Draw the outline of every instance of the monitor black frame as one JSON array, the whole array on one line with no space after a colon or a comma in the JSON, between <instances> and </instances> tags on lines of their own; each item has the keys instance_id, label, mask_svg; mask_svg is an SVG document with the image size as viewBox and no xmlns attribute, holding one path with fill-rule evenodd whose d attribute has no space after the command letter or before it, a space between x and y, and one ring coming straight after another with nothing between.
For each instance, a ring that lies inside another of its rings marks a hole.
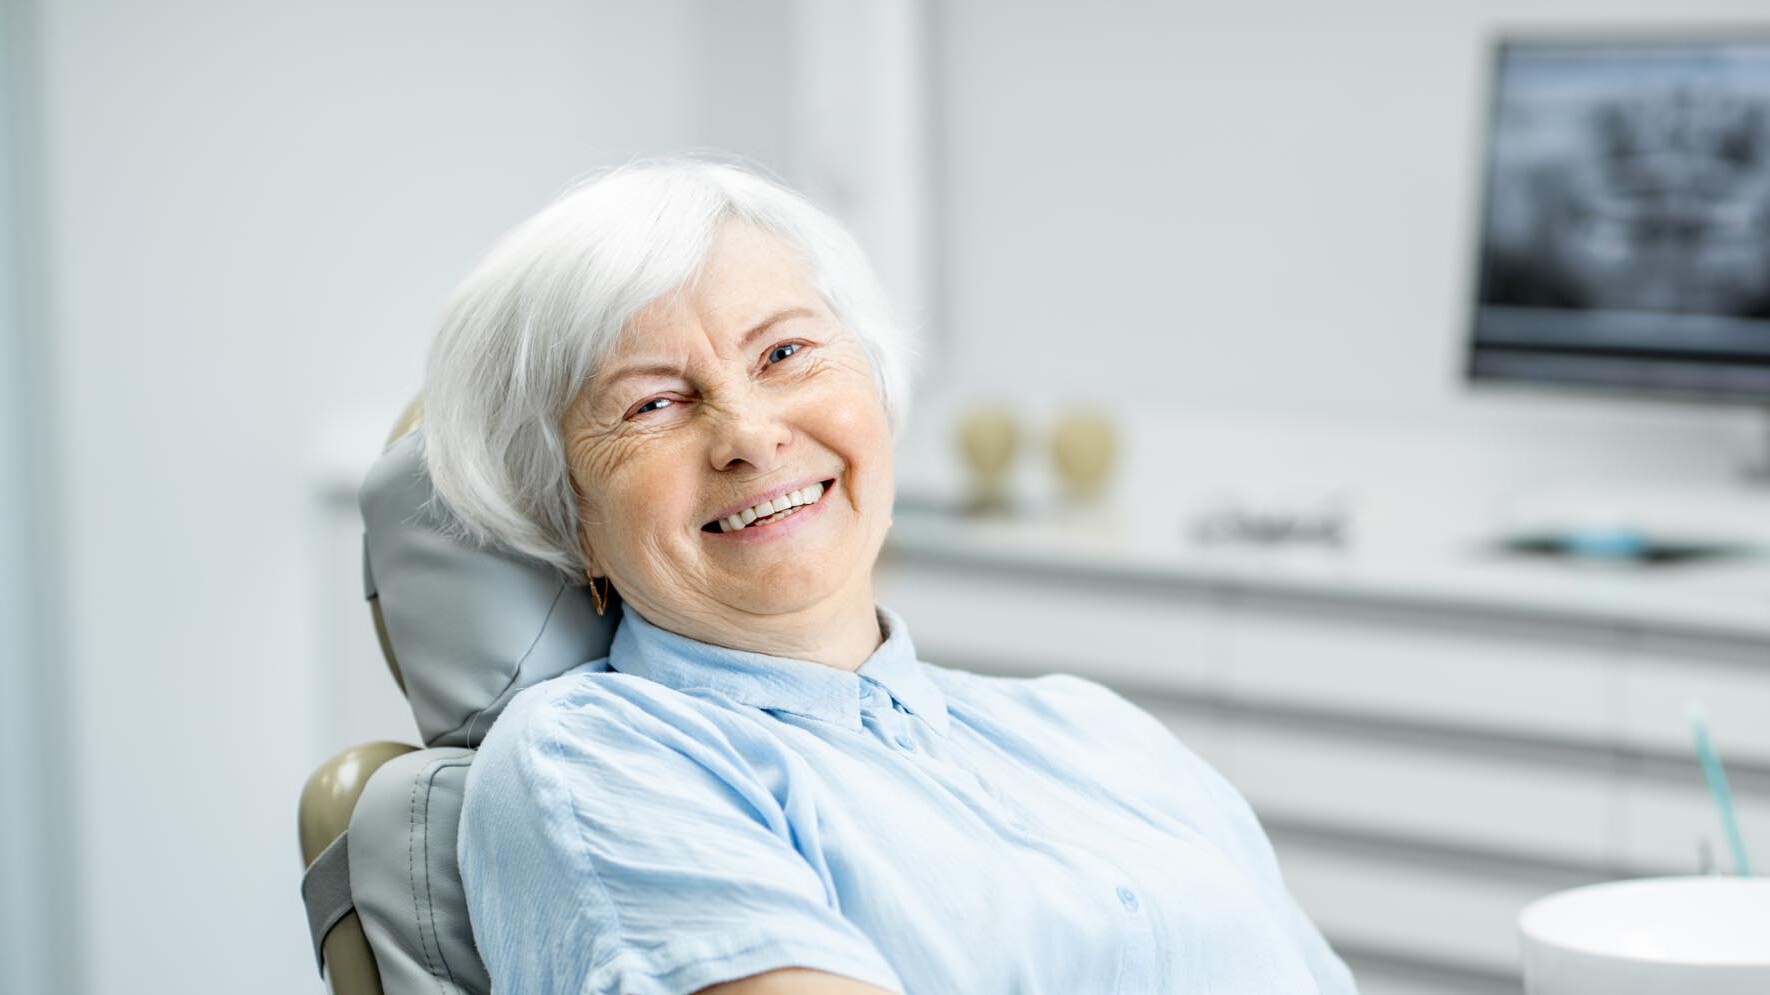
<instances>
[{"instance_id":1,"label":"monitor black frame","mask_svg":"<svg viewBox=\"0 0 1770 995\"><path fill-rule=\"evenodd\" d=\"M1486 36L1485 102L1479 143L1481 186L1469 241L1475 259L1469 270L1475 278L1466 288L1461 381L1471 392L1513 393L1549 396L1559 394L1625 400L1727 405L1770 410L1770 387L1763 392L1716 389L1681 389L1650 384L1614 384L1504 376L1476 373L1483 291L1489 276L1486 243L1494 198L1496 149L1501 101L1501 72L1508 49L1536 47L1614 47L1695 46L1734 43L1770 45L1770 21L1706 25L1637 25L1622 29L1559 28L1503 29Z\"/></svg>"}]
</instances>

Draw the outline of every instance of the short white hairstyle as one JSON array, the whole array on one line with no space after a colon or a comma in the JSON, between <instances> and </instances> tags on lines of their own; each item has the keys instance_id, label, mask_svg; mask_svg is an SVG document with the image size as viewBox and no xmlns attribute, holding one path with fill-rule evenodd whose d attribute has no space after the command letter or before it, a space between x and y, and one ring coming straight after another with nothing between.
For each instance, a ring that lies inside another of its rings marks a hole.
<instances>
[{"instance_id":1,"label":"short white hairstyle","mask_svg":"<svg viewBox=\"0 0 1770 995\"><path fill-rule=\"evenodd\" d=\"M641 160L584 177L537 214L498 239L453 292L445 307L424 375L423 453L442 517L460 537L548 562L575 583L586 582L577 509L560 427L565 412L637 312L666 294L685 286L700 273L722 225L735 219L775 235L800 257L825 303L865 350L895 440L907 417L914 351L910 330L896 319L871 267L853 237L799 194L733 164L696 158Z\"/></svg>"}]
</instances>

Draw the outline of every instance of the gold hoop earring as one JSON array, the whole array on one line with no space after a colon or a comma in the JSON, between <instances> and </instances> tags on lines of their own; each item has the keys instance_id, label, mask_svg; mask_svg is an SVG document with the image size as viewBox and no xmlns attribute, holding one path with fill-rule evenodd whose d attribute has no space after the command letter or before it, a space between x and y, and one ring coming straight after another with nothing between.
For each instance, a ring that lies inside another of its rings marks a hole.
<instances>
[{"instance_id":1,"label":"gold hoop earring","mask_svg":"<svg viewBox=\"0 0 1770 995\"><path fill-rule=\"evenodd\" d=\"M608 601L607 588L608 584L606 578L601 578L604 582L603 586L599 588L597 582L599 578L592 576L589 584L595 610L599 616L604 616Z\"/></svg>"}]
</instances>

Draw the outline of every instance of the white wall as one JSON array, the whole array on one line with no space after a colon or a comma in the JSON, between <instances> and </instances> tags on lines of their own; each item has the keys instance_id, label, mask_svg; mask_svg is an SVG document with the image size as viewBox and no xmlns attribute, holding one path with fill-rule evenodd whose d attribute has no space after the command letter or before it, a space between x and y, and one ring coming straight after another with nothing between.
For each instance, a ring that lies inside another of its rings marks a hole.
<instances>
[{"instance_id":1,"label":"white wall","mask_svg":"<svg viewBox=\"0 0 1770 995\"><path fill-rule=\"evenodd\" d=\"M1361 433L1419 432L1422 449L1546 450L1543 460L1725 475L1755 442L1749 414L1660 403L1504 393L1470 396L1460 379L1486 99L1487 41L1496 29L1540 26L1601 31L1632 23L1762 22L1763 0L1455 0L1441 4L1367 0L1328 4L1265 0L1235 4L979 0L938 6L944 126L940 138L949 350L944 360L971 395L1010 396L1029 406L1077 397L1106 401L1117 410L1161 406L1186 423L1208 416L1268 424L1273 437L1335 425Z\"/></svg>"},{"instance_id":2,"label":"white wall","mask_svg":"<svg viewBox=\"0 0 1770 995\"><path fill-rule=\"evenodd\" d=\"M52 444L63 454L71 704L81 748L75 760L82 947L89 992L316 992L298 891L295 798L311 766L344 743L318 743L312 689L305 439L325 411L397 401L416 388L433 317L447 291L494 236L536 209L577 172L624 158L697 145L700 39L691 2L373 3L244 4L187 0L138 6L77 0L44 5L41 45L57 362Z\"/></svg>"}]
</instances>

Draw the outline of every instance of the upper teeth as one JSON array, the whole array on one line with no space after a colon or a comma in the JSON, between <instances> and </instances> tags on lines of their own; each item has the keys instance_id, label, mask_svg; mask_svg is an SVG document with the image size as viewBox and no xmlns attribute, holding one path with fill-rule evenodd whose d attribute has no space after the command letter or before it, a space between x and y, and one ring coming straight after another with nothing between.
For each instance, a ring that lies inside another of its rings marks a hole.
<instances>
[{"instance_id":1,"label":"upper teeth","mask_svg":"<svg viewBox=\"0 0 1770 995\"><path fill-rule=\"evenodd\" d=\"M796 507L816 502L825 490L821 483L815 483L753 506L719 521L719 526L722 532L738 531L759 519Z\"/></svg>"}]
</instances>

